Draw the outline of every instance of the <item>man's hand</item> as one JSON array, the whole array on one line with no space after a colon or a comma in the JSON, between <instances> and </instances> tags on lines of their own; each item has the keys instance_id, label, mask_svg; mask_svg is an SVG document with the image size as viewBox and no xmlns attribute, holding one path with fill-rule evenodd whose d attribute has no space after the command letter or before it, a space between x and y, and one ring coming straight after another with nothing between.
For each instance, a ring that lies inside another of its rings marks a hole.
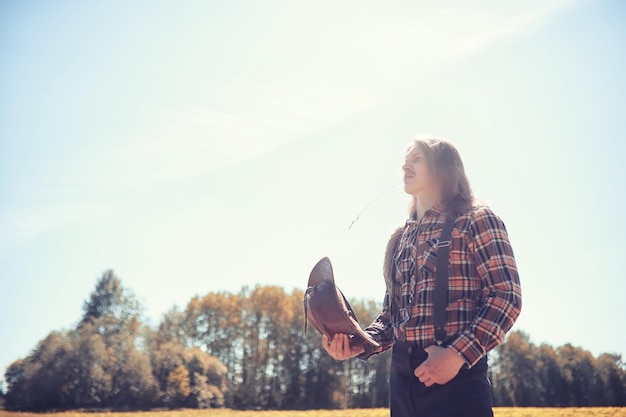
<instances>
[{"instance_id":1,"label":"man's hand","mask_svg":"<svg viewBox=\"0 0 626 417\"><path fill-rule=\"evenodd\" d=\"M426 348L425 350L428 354L428 358L417 368L414 371L414 375L423 383L428 387L436 384L443 385L450 381L458 374L460 369L465 363L462 357L457 354L454 350L433 345Z\"/></svg>"},{"instance_id":2,"label":"man's hand","mask_svg":"<svg viewBox=\"0 0 626 417\"><path fill-rule=\"evenodd\" d=\"M330 341L324 334L322 338L322 343L323 347L329 354L332 357L336 360L345 360L359 355L365 351L364 346L360 345L350 346L350 339L348 335L344 334L335 334Z\"/></svg>"}]
</instances>

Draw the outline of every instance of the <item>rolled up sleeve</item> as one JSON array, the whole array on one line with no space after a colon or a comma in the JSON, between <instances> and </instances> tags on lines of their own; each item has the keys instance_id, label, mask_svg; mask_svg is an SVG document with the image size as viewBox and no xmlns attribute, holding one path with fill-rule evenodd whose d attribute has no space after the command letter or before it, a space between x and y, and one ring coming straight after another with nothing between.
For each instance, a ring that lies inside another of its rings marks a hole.
<instances>
[{"instance_id":1,"label":"rolled up sleeve","mask_svg":"<svg viewBox=\"0 0 626 417\"><path fill-rule=\"evenodd\" d=\"M376 354L381 353L389 348L393 345L393 325L392 327L389 306L389 292L386 292L383 303L383 308L381 312L373 322L368 327L364 329L367 333L371 335L374 340L378 342L380 346L376 347L369 345L365 345L365 352L358 356L363 360L367 360L372 356Z\"/></svg>"}]
</instances>

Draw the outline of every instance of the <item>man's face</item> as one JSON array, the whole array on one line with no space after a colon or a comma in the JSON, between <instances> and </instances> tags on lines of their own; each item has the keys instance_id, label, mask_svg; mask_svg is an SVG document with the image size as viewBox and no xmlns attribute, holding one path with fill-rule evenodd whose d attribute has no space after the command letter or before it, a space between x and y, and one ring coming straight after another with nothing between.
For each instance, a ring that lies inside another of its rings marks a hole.
<instances>
[{"instance_id":1,"label":"man's face","mask_svg":"<svg viewBox=\"0 0 626 417\"><path fill-rule=\"evenodd\" d=\"M404 189L406 193L415 196L431 191L433 181L427 161L422 151L419 146L416 146L407 153L404 164L402 168L404 173Z\"/></svg>"}]
</instances>

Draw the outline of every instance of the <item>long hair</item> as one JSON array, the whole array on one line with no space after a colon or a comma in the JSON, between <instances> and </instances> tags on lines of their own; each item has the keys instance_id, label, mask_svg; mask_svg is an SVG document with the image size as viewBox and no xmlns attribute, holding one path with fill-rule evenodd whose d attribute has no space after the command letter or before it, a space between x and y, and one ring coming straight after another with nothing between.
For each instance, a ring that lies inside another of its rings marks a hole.
<instances>
[{"instance_id":1,"label":"long hair","mask_svg":"<svg viewBox=\"0 0 626 417\"><path fill-rule=\"evenodd\" d=\"M447 209L459 214L468 212L475 205L475 199L465 172L463 163L460 155L457 149L449 142L440 138L428 136L428 137L416 137L406 153L408 153L417 147L422 151L426 160L428 168L432 176L441 185L442 203ZM413 197L409 209L410 216L414 216L416 212L416 201Z\"/></svg>"}]
</instances>

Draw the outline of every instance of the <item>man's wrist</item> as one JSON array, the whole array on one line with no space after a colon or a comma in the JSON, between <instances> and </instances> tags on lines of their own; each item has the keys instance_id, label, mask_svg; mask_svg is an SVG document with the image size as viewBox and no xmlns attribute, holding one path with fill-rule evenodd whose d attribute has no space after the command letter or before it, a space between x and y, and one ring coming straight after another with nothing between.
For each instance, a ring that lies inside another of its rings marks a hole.
<instances>
[{"instance_id":1,"label":"man's wrist","mask_svg":"<svg viewBox=\"0 0 626 417\"><path fill-rule=\"evenodd\" d=\"M450 346L449 345L446 349L450 351L450 352L454 354L449 357L454 358L455 364L456 365L457 365L459 369L464 366L466 362L462 355L454 348Z\"/></svg>"}]
</instances>

